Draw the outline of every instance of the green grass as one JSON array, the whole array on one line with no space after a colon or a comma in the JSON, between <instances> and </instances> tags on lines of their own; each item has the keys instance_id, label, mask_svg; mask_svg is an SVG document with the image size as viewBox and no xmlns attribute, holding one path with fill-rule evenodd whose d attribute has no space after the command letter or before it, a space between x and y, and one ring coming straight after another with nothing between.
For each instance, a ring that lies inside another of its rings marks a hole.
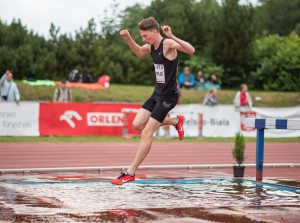
<instances>
[{"instance_id":1,"label":"green grass","mask_svg":"<svg viewBox=\"0 0 300 223\"><path fill-rule=\"evenodd\" d=\"M154 87L152 86L128 85L116 84L112 84L111 87L105 90L92 90L72 87L73 102L98 102L102 101L111 102L132 102L143 103L152 94ZM291 107L300 105L300 92L276 92L254 91L249 91L253 101L253 106L258 107ZM31 86L20 81L16 81L21 95L21 100L38 101L52 101L54 90L60 85L54 86ZM202 103L207 91L200 91L183 89L182 91L181 104L198 103ZM232 104L235 95L237 91L235 90L220 90L218 93L218 104ZM262 101L255 101L256 96L262 97Z\"/></svg>"},{"instance_id":2,"label":"green grass","mask_svg":"<svg viewBox=\"0 0 300 223\"><path fill-rule=\"evenodd\" d=\"M141 138L137 137L132 139L125 139L121 137L104 137L106 136L98 137L94 136L82 137L64 137L60 136L54 137L45 137L39 136L41 137L0 137L0 142L139 142ZM234 138L214 138L211 137L207 138L184 138L183 142L234 142ZM265 138L265 142L300 142L300 137L295 137L297 138ZM180 143L177 138L163 139L164 138L159 139L155 138L153 142L176 142ZM245 138L246 142L255 142L257 138Z\"/></svg>"}]
</instances>

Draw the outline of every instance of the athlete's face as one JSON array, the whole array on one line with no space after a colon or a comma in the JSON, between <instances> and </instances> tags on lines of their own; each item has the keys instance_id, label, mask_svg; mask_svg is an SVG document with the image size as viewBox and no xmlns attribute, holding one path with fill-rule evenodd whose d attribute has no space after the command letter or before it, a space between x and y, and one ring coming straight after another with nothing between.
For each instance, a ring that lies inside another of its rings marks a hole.
<instances>
[{"instance_id":1,"label":"athlete's face","mask_svg":"<svg viewBox=\"0 0 300 223\"><path fill-rule=\"evenodd\" d=\"M155 40L158 33L156 29L154 29L151 31L140 30L140 33L142 37L142 41L150 45L154 45Z\"/></svg>"}]
</instances>

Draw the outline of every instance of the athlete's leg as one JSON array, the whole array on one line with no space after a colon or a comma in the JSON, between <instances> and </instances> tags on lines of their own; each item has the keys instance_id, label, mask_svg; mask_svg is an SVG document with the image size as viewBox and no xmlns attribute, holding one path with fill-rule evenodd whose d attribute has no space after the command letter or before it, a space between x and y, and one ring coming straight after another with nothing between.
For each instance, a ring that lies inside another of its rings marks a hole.
<instances>
[{"instance_id":1,"label":"athlete's leg","mask_svg":"<svg viewBox=\"0 0 300 223\"><path fill-rule=\"evenodd\" d=\"M166 119L162 122L164 123L161 123L161 126L166 125L171 125L176 126L176 125L178 122L178 117L174 117L172 118L164 118Z\"/></svg>"},{"instance_id":2,"label":"athlete's leg","mask_svg":"<svg viewBox=\"0 0 300 223\"><path fill-rule=\"evenodd\" d=\"M138 112L133 122L133 125L134 129L138 131L142 131L145 127L150 117L151 113L151 112L143 108L141 108Z\"/></svg>"},{"instance_id":3,"label":"athlete's leg","mask_svg":"<svg viewBox=\"0 0 300 223\"><path fill-rule=\"evenodd\" d=\"M151 117L150 117L145 127L142 131L141 138L141 142L133 162L128 170L128 173L133 174L134 174L136 170L141 163L145 158L149 152L152 144L153 139L153 135L154 133L161 124L160 122Z\"/></svg>"},{"instance_id":4,"label":"athlete's leg","mask_svg":"<svg viewBox=\"0 0 300 223\"><path fill-rule=\"evenodd\" d=\"M166 118L163 122L162 124L161 122L161 126L168 125L173 125L176 129L178 132L178 136L179 140L182 140L184 135L183 122L184 124L184 116L177 115L177 117L170 118Z\"/></svg>"}]
</instances>

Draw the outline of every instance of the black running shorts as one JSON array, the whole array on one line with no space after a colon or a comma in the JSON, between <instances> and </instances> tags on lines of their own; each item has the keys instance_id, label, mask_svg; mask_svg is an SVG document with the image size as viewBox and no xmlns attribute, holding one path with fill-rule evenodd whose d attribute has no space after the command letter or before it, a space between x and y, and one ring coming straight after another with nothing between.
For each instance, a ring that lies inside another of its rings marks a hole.
<instances>
[{"instance_id":1,"label":"black running shorts","mask_svg":"<svg viewBox=\"0 0 300 223\"><path fill-rule=\"evenodd\" d=\"M160 122L161 123L163 122L169 112L170 111L176 106L178 99L178 95L177 93L171 94L165 96L157 95L154 91L153 93L149 99L143 104L142 108L143 108L151 112L151 117Z\"/></svg>"}]
</instances>

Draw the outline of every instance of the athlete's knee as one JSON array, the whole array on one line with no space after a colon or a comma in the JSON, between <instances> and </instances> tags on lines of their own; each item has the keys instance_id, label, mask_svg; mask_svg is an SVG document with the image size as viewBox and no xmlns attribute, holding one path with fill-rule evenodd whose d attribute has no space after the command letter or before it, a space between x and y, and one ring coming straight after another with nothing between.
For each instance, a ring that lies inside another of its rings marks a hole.
<instances>
[{"instance_id":1,"label":"athlete's knee","mask_svg":"<svg viewBox=\"0 0 300 223\"><path fill-rule=\"evenodd\" d=\"M145 140L150 139L150 141L153 137L153 132L149 129L143 129L141 134L141 138Z\"/></svg>"},{"instance_id":2,"label":"athlete's knee","mask_svg":"<svg viewBox=\"0 0 300 223\"><path fill-rule=\"evenodd\" d=\"M145 125L143 123L139 122L138 122L134 120L133 123L133 128L137 131L142 131L144 129Z\"/></svg>"}]
</instances>

